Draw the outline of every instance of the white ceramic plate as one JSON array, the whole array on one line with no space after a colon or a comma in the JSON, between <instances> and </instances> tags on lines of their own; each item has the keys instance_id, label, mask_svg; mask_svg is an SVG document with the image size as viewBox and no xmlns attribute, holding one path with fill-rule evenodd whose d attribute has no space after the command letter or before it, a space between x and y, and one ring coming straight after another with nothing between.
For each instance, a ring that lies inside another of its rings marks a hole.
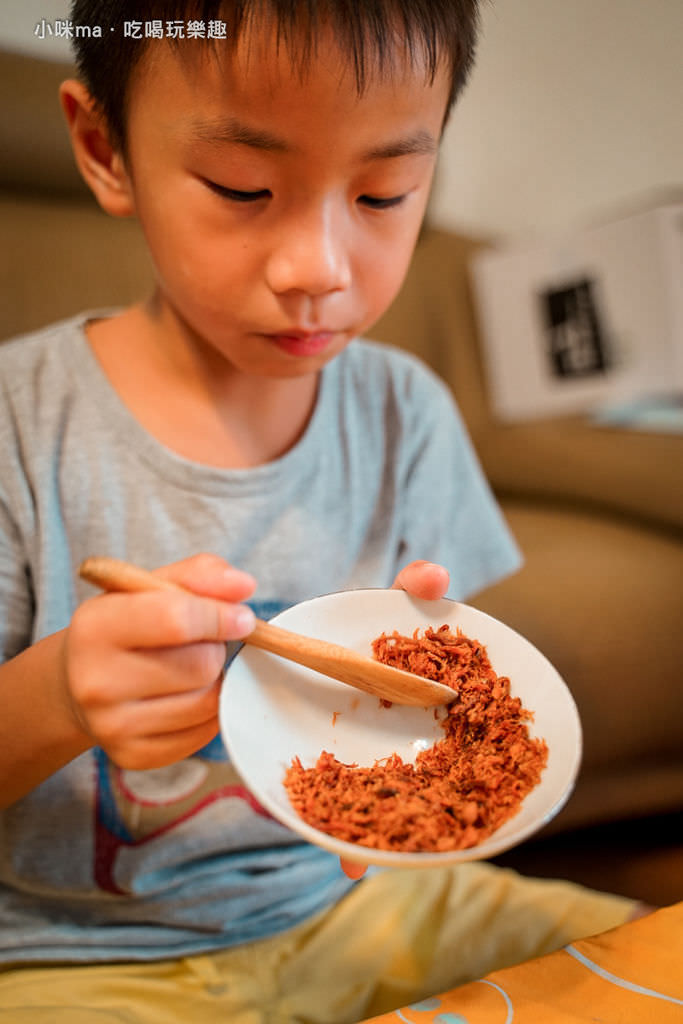
<instances>
[{"instance_id":1,"label":"white ceramic plate","mask_svg":"<svg viewBox=\"0 0 683 1024\"><path fill-rule=\"evenodd\" d=\"M324 749L344 762L368 766L396 751L405 761L413 761L417 753L444 735L433 708L381 707L377 698L260 650L244 645L229 667L221 693L220 716L223 738L234 765L258 800L277 819L309 841L352 861L387 866L432 866L491 857L527 839L561 809L573 788L581 757L581 730L577 709L568 688L554 667L531 643L502 623L469 606L448 600L420 601L398 590L356 590L323 596L291 607L271 620L288 629L348 646L370 656L372 640L383 632L410 634L417 628L446 624L485 644L494 671L511 679L511 691L535 717L529 725L530 734L544 738L550 753L539 784L525 799L518 813L479 845L463 850L434 853L406 853L371 849L336 839L306 824L291 807L282 777L296 755L305 767L313 766Z\"/></svg>"}]
</instances>

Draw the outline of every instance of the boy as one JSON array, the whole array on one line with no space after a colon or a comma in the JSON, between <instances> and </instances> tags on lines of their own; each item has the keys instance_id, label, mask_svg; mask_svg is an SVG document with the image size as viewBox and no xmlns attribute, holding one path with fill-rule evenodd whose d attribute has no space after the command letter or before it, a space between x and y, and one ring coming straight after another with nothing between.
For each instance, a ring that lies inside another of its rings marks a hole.
<instances>
[{"instance_id":1,"label":"boy","mask_svg":"<svg viewBox=\"0 0 683 1024\"><path fill-rule=\"evenodd\" d=\"M631 904L569 887L527 882L476 864L454 871L378 873L356 884L327 853L304 844L262 813L234 773L217 736L217 700L225 643L247 635L254 618L315 594L343 588L398 585L427 598L468 595L517 566L517 556L444 387L410 357L359 340L398 292L423 217L443 123L471 64L476 18L475 0L333 2L147 3L150 38L133 38L140 6L79 0L72 11L75 25L101 26L104 39L79 42L81 80L63 83L62 100L79 168L105 212L139 218L156 269L152 297L120 313L91 312L2 348L4 470L0 506L0 595L4 615L0 765L4 811L0 892L5 970L0 976L0 1005L12 1019L164 1021L353 1021L625 920ZM110 554L154 567L195 594L92 595L75 570L89 554ZM151 38L159 27L191 24L193 38Z\"/></svg>"}]
</instances>

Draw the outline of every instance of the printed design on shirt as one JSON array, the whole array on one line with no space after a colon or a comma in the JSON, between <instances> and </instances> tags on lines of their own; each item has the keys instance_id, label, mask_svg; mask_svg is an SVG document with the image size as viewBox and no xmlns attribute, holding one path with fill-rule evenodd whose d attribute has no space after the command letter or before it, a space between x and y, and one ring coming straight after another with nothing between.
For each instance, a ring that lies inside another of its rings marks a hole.
<instances>
[{"instance_id":1,"label":"printed design on shirt","mask_svg":"<svg viewBox=\"0 0 683 1024\"><path fill-rule=\"evenodd\" d=\"M94 871L95 882L104 891L118 895L129 894L116 883L116 866L119 853L124 848L141 846L173 830L219 800L239 800L251 813L270 819L271 815L260 804L246 786L229 759L220 734L205 747L193 756L175 764L159 769L136 771L121 769L111 762L103 750L95 748L96 789ZM254 602L251 606L260 618L270 618L283 606Z\"/></svg>"}]
</instances>

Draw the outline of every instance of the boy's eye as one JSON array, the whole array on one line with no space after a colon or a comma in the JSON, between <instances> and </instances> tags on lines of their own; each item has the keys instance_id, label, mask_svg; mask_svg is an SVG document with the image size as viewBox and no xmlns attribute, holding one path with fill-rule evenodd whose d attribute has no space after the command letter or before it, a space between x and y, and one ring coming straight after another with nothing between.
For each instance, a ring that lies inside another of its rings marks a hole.
<instances>
[{"instance_id":1,"label":"boy's eye","mask_svg":"<svg viewBox=\"0 0 683 1024\"><path fill-rule=\"evenodd\" d=\"M271 196L270 190L266 189L251 191L240 190L221 185L208 179L204 179L206 185L211 190L223 198L242 203L250 203Z\"/></svg>"},{"instance_id":2,"label":"boy's eye","mask_svg":"<svg viewBox=\"0 0 683 1024\"><path fill-rule=\"evenodd\" d=\"M400 205L406 198L405 194L384 198L376 197L368 195L360 195L359 202L372 209L380 210L387 209Z\"/></svg>"}]
</instances>

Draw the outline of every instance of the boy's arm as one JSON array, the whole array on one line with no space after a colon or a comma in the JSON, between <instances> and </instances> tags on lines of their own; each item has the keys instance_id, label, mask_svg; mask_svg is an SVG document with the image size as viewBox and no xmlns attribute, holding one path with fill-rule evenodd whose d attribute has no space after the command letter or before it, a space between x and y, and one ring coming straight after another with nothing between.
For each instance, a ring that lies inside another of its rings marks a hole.
<instances>
[{"instance_id":1,"label":"boy's arm","mask_svg":"<svg viewBox=\"0 0 683 1024\"><path fill-rule=\"evenodd\" d=\"M134 769L161 767L190 755L212 740L218 729L218 701L226 641L243 638L253 627L253 613L240 603L254 590L254 580L217 558L203 554L160 571L187 589L141 594L104 594L85 601L76 611L68 628L40 641L0 667L0 693L4 710L0 719L0 806L9 806L74 757L95 745L102 747L118 766Z\"/></svg>"},{"instance_id":2,"label":"boy's arm","mask_svg":"<svg viewBox=\"0 0 683 1024\"><path fill-rule=\"evenodd\" d=\"M92 740L79 726L64 695L63 671L65 630L40 641L0 667L0 692L2 696L2 715L0 751L0 807L5 808L28 793L46 778L92 745Z\"/></svg>"}]
</instances>

